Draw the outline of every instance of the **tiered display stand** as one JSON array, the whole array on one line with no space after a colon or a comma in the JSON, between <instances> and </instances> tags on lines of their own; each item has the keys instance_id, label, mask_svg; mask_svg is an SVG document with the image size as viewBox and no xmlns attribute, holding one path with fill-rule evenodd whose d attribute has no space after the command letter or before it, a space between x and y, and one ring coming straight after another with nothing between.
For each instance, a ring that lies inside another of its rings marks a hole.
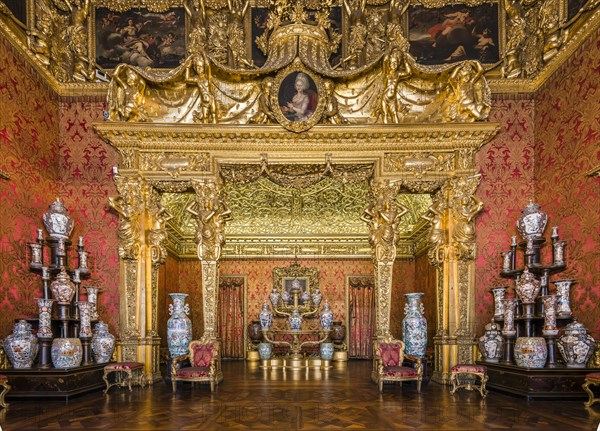
<instances>
[{"instance_id":1,"label":"tiered display stand","mask_svg":"<svg viewBox=\"0 0 600 431\"><path fill-rule=\"evenodd\" d=\"M515 286L527 269L539 282L540 290L534 302L524 303L521 299L517 299L513 330L506 330L506 311L504 316L494 316L494 321L505 326L502 332L503 344L503 356L498 362L481 361L477 363L487 366L489 380L486 387L531 399L548 399L585 398L586 394L582 389L586 374L597 370L584 367L568 367L558 351L556 342L565 326L574 320L570 310L568 291L563 293L562 298L558 294L558 310L553 321L556 323L549 328L546 314L557 310L547 310L543 299L550 294L549 282L551 276L565 270L564 249L566 242L559 239L557 227L553 228L551 241L553 261L551 265L543 265L540 257L542 248L547 240L540 236L527 238L517 244L517 237L513 237L510 251L503 253L504 259L501 277L515 280ZM544 337L547 347L547 359L543 368L530 368L517 365L514 358L515 342L520 337ZM524 268L516 269L517 248L522 251Z\"/></svg>"},{"instance_id":2,"label":"tiered display stand","mask_svg":"<svg viewBox=\"0 0 600 431\"><path fill-rule=\"evenodd\" d=\"M30 318L24 319L31 325L39 343L39 352L31 368L9 368L0 371L7 376L12 389L6 397L11 398L63 398L67 400L71 397L103 388L105 384L102 379L105 363L97 364L93 362L91 346L91 331L87 330L85 334L80 333L82 320L78 306L80 285L82 280L89 278L90 274L87 265L87 251L84 250L83 237L79 237L79 241L76 250L78 257L78 268L73 270L68 267L69 253L73 245L69 238L72 228L72 220L66 214L66 210L58 200L50 208L62 207L66 215L57 219L66 224L59 226L69 232L65 237L59 237L50 232L50 236L43 238L43 229L38 229L38 236L35 242L29 244L31 252L30 270L42 277L42 299L38 300L38 306L41 300L55 300L49 305L50 322L40 314L40 318ZM81 340L81 365L73 368L54 368L52 361L52 345L55 338L73 338ZM75 291L71 300L67 301L52 298L51 292L53 285L62 277L75 286ZM44 266L44 246L48 249L49 262ZM51 210L43 216L48 231L47 218L52 220ZM97 319L97 313L90 317L89 325Z\"/></svg>"}]
</instances>

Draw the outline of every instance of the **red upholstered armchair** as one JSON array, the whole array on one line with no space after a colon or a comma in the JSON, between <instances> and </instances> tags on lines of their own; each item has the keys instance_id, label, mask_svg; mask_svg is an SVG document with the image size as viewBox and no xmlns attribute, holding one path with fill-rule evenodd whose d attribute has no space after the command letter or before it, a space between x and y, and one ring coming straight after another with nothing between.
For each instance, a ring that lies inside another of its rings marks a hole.
<instances>
[{"instance_id":1,"label":"red upholstered armchair","mask_svg":"<svg viewBox=\"0 0 600 431\"><path fill-rule=\"evenodd\" d=\"M372 376L372 380L377 384L381 393L382 391L384 382L417 381L417 392L420 392L421 388L423 370L421 358L404 353L405 345L401 340L390 339L384 340L375 340L373 352L374 358ZM405 359L413 363L412 367L403 365Z\"/></svg>"},{"instance_id":2,"label":"red upholstered armchair","mask_svg":"<svg viewBox=\"0 0 600 431\"><path fill-rule=\"evenodd\" d=\"M220 357L220 347L218 341L214 340L193 340L189 346L189 354L180 356L173 359L172 363L171 376L173 392L176 390L177 381L200 382L210 382L211 392L215 390L216 385L223 380ZM179 363L189 358L190 363L190 367L179 368Z\"/></svg>"}]
</instances>

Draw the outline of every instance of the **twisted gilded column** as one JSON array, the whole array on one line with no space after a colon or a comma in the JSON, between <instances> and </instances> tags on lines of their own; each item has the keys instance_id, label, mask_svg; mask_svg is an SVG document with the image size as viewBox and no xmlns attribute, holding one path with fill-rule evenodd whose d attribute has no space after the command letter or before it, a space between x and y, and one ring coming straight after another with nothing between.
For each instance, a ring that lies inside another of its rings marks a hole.
<instances>
[{"instance_id":1,"label":"twisted gilded column","mask_svg":"<svg viewBox=\"0 0 600 431\"><path fill-rule=\"evenodd\" d=\"M373 251L375 282L375 314L376 318L375 325L375 336L379 339L391 337L390 330L390 323L392 280L392 272L396 254L397 227L402 216L408 211L396 201L400 186L399 182L393 182L389 180L373 180L371 184L371 191L370 202L362 218L369 224L370 230L369 240Z\"/></svg>"},{"instance_id":2,"label":"twisted gilded column","mask_svg":"<svg viewBox=\"0 0 600 431\"><path fill-rule=\"evenodd\" d=\"M230 217L231 212L223 200L222 184L213 178L208 179L195 179L191 182L197 198L186 208L197 220L196 235L197 253L202 265L202 281L204 328L203 338L210 339L217 339L218 276L218 269L224 237L224 227L226 222Z\"/></svg>"},{"instance_id":3,"label":"twisted gilded column","mask_svg":"<svg viewBox=\"0 0 600 431\"><path fill-rule=\"evenodd\" d=\"M432 223L428 240L429 244L429 260L436 269L437 303L437 329L434 341L436 362L433 377L436 382L449 383L451 367L459 363L473 363L476 341L474 332L475 312L474 300L475 294L475 216L483 209L483 204L474 194L480 180L479 175L468 177L453 177L447 180L434 197L433 203L425 216Z\"/></svg>"}]
</instances>

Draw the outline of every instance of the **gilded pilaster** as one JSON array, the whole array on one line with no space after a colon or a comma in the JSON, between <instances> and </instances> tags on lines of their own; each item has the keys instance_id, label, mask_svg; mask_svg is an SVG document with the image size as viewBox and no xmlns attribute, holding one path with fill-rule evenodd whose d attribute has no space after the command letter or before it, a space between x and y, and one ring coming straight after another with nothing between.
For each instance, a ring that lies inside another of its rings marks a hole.
<instances>
[{"instance_id":1,"label":"gilded pilaster","mask_svg":"<svg viewBox=\"0 0 600 431\"><path fill-rule=\"evenodd\" d=\"M458 363L472 363L474 359L475 336L474 332L475 258L475 216L483 209L483 204L474 194L480 180L479 176L451 177L443 186L436 196L429 213L433 223L429 240L431 247L429 257L437 272L437 288L438 326L434 340L436 356L436 366L433 377L436 382L449 383L450 368Z\"/></svg>"}]
</instances>

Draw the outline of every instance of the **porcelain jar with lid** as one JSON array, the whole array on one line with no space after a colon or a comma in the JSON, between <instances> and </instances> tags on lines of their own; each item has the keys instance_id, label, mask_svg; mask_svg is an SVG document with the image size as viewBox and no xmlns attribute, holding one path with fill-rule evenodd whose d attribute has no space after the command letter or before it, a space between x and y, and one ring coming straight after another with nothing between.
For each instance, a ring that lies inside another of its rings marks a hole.
<instances>
[{"instance_id":1,"label":"porcelain jar with lid","mask_svg":"<svg viewBox=\"0 0 600 431\"><path fill-rule=\"evenodd\" d=\"M563 335L557 339L558 348L566 363L568 368L584 368L592 355L594 350L595 340L588 334L584 325L576 320L565 326Z\"/></svg>"},{"instance_id":2,"label":"porcelain jar with lid","mask_svg":"<svg viewBox=\"0 0 600 431\"><path fill-rule=\"evenodd\" d=\"M13 333L9 335L4 339L3 346L7 356L15 369L31 368L38 352L39 345L37 337L32 334L32 325L24 320L20 320L13 326Z\"/></svg>"},{"instance_id":3,"label":"porcelain jar with lid","mask_svg":"<svg viewBox=\"0 0 600 431\"><path fill-rule=\"evenodd\" d=\"M536 238L542 237L547 223L547 214L541 210L541 206L531 201L523 210L521 216L517 221L517 229L523 239Z\"/></svg>"},{"instance_id":4,"label":"porcelain jar with lid","mask_svg":"<svg viewBox=\"0 0 600 431\"><path fill-rule=\"evenodd\" d=\"M479 348L483 356L485 361L495 363L499 362L503 352L503 338L501 334L501 329L499 325L493 321L485 326L485 334L479 338Z\"/></svg>"}]
</instances>

